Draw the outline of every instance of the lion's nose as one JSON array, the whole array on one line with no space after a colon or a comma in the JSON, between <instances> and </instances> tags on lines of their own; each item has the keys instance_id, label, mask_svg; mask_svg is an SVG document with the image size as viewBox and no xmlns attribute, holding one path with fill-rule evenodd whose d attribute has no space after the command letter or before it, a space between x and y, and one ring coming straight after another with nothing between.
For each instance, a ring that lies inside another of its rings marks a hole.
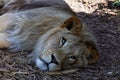
<instances>
[{"instance_id":1,"label":"lion's nose","mask_svg":"<svg viewBox=\"0 0 120 80\"><path fill-rule=\"evenodd\" d=\"M59 64L58 61L57 62L55 55L54 57L54 52L51 56L51 62L49 63L54 63L58 65Z\"/></svg>"}]
</instances>

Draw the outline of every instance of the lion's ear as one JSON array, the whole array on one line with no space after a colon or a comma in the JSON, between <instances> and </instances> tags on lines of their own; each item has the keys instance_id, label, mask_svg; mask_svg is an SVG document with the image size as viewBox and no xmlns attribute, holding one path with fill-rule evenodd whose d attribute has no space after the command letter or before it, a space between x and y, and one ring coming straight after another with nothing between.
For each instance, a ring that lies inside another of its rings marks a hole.
<instances>
[{"instance_id":1,"label":"lion's ear","mask_svg":"<svg viewBox=\"0 0 120 80\"><path fill-rule=\"evenodd\" d=\"M62 24L62 28L66 28L72 32L77 35L79 34L82 28L82 25L80 20L77 16L73 16L71 17L65 21L63 25Z\"/></svg>"},{"instance_id":2,"label":"lion's ear","mask_svg":"<svg viewBox=\"0 0 120 80\"><path fill-rule=\"evenodd\" d=\"M97 48L94 42L90 41L89 41L85 42L85 43L87 47L87 54L88 64L92 64L97 62L99 57L99 53Z\"/></svg>"}]
</instances>

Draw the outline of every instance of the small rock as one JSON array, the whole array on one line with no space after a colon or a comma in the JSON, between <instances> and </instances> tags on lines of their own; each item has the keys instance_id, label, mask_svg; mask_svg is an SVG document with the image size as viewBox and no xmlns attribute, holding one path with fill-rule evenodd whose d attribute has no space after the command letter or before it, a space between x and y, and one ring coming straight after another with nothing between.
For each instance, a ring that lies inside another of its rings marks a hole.
<instances>
[{"instance_id":1,"label":"small rock","mask_svg":"<svg viewBox=\"0 0 120 80\"><path fill-rule=\"evenodd\" d=\"M110 75L114 72L109 71L111 72L108 72L106 73Z\"/></svg>"}]
</instances>

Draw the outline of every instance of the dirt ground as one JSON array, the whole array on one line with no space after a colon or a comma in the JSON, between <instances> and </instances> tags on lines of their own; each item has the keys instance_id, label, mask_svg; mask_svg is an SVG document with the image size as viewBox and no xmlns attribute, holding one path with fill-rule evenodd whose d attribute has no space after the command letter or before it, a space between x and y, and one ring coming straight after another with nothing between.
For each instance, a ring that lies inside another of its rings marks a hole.
<instances>
[{"instance_id":1,"label":"dirt ground","mask_svg":"<svg viewBox=\"0 0 120 80\"><path fill-rule=\"evenodd\" d=\"M37 68L36 68L34 64L33 65L28 62L27 58L26 58L29 53L30 52L21 52L14 54L9 52L5 50L0 50L0 80L120 80L120 12L119 7L114 7L111 5L112 1L113 0L110 0L108 7L106 5L107 3L98 2L103 0L98 0L91 2L89 2L93 0L87 0L89 1L87 2L83 2L80 0L65 0L67 4L71 5L70 6L76 13L80 18L82 22L86 23L87 27L89 27L95 36L97 40L97 46L99 50L100 58L98 62L96 64L87 66L86 67L78 68L72 70L64 71L60 73L55 74L53 73L49 73L41 71Z\"/></svg>"}]
</instances>

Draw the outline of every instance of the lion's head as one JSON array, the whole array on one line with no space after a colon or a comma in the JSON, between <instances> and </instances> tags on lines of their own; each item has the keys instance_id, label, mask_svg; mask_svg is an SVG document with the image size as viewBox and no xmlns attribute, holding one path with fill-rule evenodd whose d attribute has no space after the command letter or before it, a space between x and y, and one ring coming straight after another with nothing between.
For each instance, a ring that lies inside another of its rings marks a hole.
<instances>
[{"instance_id":1,"label":"lion's head","mask_svg":"<svg viewBox=\"0 0 120 80\"><path fill-rule=\"evenodd\" d=\"M46 70L50 71L59 70L65 68L76 66L80 66L89 64L94 63L97 61L98 57L98 51L95 45L95 41L90 32L87 32L87 30L85 30L85 28L81 23L79 19L79 18L73 16L66 20L62 26L58 27L56 27L50 30L42 36L41 37L38 41L32 54L32 55L37 66L42 70Z\"/></svg>"}]
</instances>

